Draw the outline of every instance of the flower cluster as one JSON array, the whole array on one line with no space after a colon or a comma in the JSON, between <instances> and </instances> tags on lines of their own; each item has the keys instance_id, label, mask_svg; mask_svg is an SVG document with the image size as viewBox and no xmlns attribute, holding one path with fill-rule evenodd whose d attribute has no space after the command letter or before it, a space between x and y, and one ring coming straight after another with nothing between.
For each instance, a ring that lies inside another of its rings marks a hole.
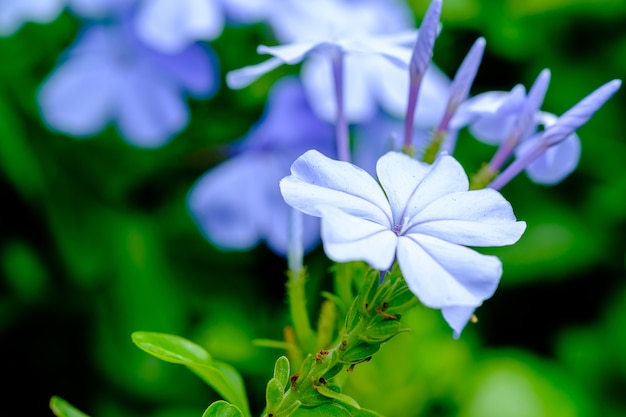
<instances>
[{"instance_id":1,"label":"flower cluster","mask_svg":"<svg viewBox=\"0 0 626 417\"><path fill-rule=\"evenodd\" d=\"M320 235L327 255L336 262L362 260L384 273L397 261L412 292L427 306L439 309L458 336L478 306L495 292L502 272L500 260L467 247L512 245L521 237L526 223L516 220L512 208L498 191L523 170L536 184L556 184L576 169L582 146L575 132L620 88L621 80L609 81L559 117L541 109L550 79L550 70L542 70L529 90L518 84L509 91L491 91L469 96L486 47L486 39L478 38L451 80L432 61L434 44L440 32L441 0L432 0L418 31L408 5L402 0L320 0L314 2L283 0L278 8L268 0L58 0L45 2L6 0L0 3L0 36L10 36L26 21L50 22L65 8L84 23L77 37L37 93L43 121L53 130L78 137L92 136L112 123L124 139L137 147L158 147L168 142L189 123L186 97L210 98L219 86L218 58L207 43L219 37L227 23L265 23L271 30L279 45L258 47L258 53L270 55L269 60L229 72L225 79L231 88L242 89L282 64L301 64L300 79L284 78L271 89L265 113L254 127L227 151L230 159L211 169L194 184L188 195L188 211L205 237L220 249L247 250L263 242L278 255L294 257L317 247ZM457 136L465 128L477 139L499 147L491 159L470 181L464 169L454 157ZM307 215L301 224L291 213L291 207Z\"/></svg>"}]
</instances>

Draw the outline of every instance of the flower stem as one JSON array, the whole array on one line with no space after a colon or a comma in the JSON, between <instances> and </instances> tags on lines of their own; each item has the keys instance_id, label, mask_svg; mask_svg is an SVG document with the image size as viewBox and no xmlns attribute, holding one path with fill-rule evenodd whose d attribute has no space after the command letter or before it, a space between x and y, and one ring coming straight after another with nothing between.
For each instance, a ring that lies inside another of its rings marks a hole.
<instances>
[{"instance_id":1,"label":"flower stem","mask_svg":"<svg viewBox=\"0 0 626 417\"><path fill-rule=\"evenodd\" d=\"M290 270L288 273L287 292L291 318L293 323L296 340L301 349L305 352L310 352L314 350L315 346L315 335L311 327L309 316L307 309L307 304L305 288L306 280L306 270L303 268L299 270Z\"/></svg>"},{"instance_id":2,"label":"flower stem","mask_svg":"<svg viewBox=\"0 0 626 417\"><path fill-rule=\"evenodd\" d=\"M338 50L332 54L332 67L334 83L334 88L336 104L336 125L337 155L339 160L350 162L349 137L348 126L345 114L344 104L343 77L343 53Z\"/></svg>"}]
</instances>

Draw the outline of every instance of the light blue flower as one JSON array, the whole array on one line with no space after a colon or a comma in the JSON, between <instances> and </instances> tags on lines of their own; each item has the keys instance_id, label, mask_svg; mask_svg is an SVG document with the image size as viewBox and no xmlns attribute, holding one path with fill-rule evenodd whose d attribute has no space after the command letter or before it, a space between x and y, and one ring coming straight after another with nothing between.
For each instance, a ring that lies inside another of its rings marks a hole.
<instances>
[{"instance_id":1,"label":"light blue flower","mask_svg":"<svg viewBox=\"0 0 626 417\"><path fill-rule=\"evenodd\" d=\"M308 151L293 163L290 176L283 179L280 184L282 194L288 204L304 213L321 218L321 230L324 249L329 258L337 262L361 260L382 271L389 270L396 259L410 289L426 306L442 310L444 317L458 336L476 308L494 293L502 272L501 262L496 257L481 254L465 246L499 246L513 244L520 238L526 227L525 223L516 220L510 205L499 193L491 189L468 191L469 181L462 167L452 156L441 155L432 166L416 160L402 153L390 152L381 157L377 164L378 182L363 170L347 162L332 160L315 151Z\"/></svg>"},{"instance_id":2,"label":"light blue flower","mask_svg":"<svg viewBox=\"0 0 626 417\"><path fill-rule=\"evenodd\" d=\"M299 82L289 76L276 83L269 96L266 110L262 119L235 148L234 156L206 173L193 186L188 197L188 206L190 214L206 238L216 246L223 249L245 250L253 248L263 241L277 254L284 256L288 251L290 207L282 200L278 184L281 178L288 174L291 163L304 152L310 149L317 149L330 155L334 154L333 127L317 119L312 112ZM302 233L303 251L309 251L319 243L319 220L305 215Z\"/></svg>"},{"instance_id":3,"label":"light blue flower","mask_svg":"<svg viewBox=\"0 0 626 417\"><path fill-rule=\"evenodd\" d=\"M501 146L491 163L494 172L499 171L511 154L518 156L531 146L540 131L552 125L558 119L555 115L540 110L549 79L549 72L545 71L538 78L539 87L536 99L529 105L530 91L528 97L522 84L515 86L510 92L494 91L482 93L465 101L451 122L456 128L468 123L471 134L483 143ZM526 167L525 172L534 183L545 185L553 185L567 177L577 166L581 153L580 139L574 132L558 145L550 148L535 161Z\"/></svg>"},{"instance_id":4,"label":"light blue flower","mask_svg":"<svg viewBox=\"0 0 626 417\"><path fill-rule=\"evenodd\" d=\"M262 20L270 10L269 0L155 0L141 1L138 6L136 16L136 27L139 37L150 46L164 52L178 52L199 40L212 40L218 37L222 32L227 18L240 22L250 23Z\"/></svg>"},{"instance_id":5,"label":"light blue flower","mask_svg":"<svg viewBox=\"0 0 626 417\"><path fill-rule=\"evenodd\" d=\"M199 45L195 45L177 54L166 55L147 48L134 37L129 21L123 20L115 23L87 25L74 44L63 56L60 64L44 82L38 94L38 100L43 119L50 129L78 137L86 137L96 134L111 122L116 126L122 137L135 146L151 148L163 145L188 124L189 114L184 96L207 97L215 91L217 83L215 68L215 60L209 50Z\"/></svg>"},{"instance_id":6,"label":"light blue flower","mask_svg":"<svg viewBox=\"0 0 626 417\"><path fill-rule=\"evenodd\" d=\"M19 30L25 22L48 23L56 19L65 5L65 0L0 0L0 36L10 36Z\"/></svg>"},{"instance_id":7,"label":"light blue flower","mask_svg":"<svg viewBox=\"0 0 626 417\"><path fill-rule=\"evenodd\" d=\"M227 83L232 88L243 88L263 75L284 64L294 65L302 62L301 78L314 111L322 119L330 122L335 120L337 112L336 85L332 69L337 67L336 61L342 60L340 72L344 74L342 84L345 100L345 113L348 121L357 123L366 121L375 115L379 105L396 117L404 116L408 86L406 71L411 55L411 50L417 35L412 27L411 12L403 1L376 0L352 1L321 0L313 2L286 0L267 18L282 45L271 47L260 45L257 52L273 56L269 60L231 72L227 76ZM423 93L436 101L425 103L418 111L418 119L430 120L430 115L425 116L420 112L443 114L446 94L440 90L447 88L449 81L436 67L430 66L424 83L437 93Z\"/></svg>"},{"instance_id":8,"label":"light blue flower","mask_svg":"<svg viewBox=\"0 0 626 417\"><path fill-rule=\"evenodd\" d=\"M571 145L571 138L575 135L574 132L588 121L617 91L621 86L621 80L612 80L597 89L587 96L558 118L554 117L549 120L544 131L540 132L521 144L516 153L516 159L488 186L494 189L500 189L524 169L528 172L532 169L540 174L544 172L552 173L552 166L546 166L546 160L553 165L561 165L569 160L569 155L574 152L580 153L578 141L575 145ZM571 151L572 146L578 146Z\"/></svg>"}]
</instances>

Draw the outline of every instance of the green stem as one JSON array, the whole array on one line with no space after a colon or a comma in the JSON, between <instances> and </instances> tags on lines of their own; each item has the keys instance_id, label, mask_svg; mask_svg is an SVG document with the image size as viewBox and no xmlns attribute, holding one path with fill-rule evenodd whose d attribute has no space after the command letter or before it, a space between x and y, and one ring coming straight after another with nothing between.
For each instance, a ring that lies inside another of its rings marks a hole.
<instances>
[{"instance_id":1,"label":"green stem","mask_svg":"<svg viewBox=\"0 0 626 417\"><path fill-rule=\"evenodd\" d=\"M306 281L306 270L304 268L297 270L292 270L288 271L287 293L290 312L293 323L296 340L298 344L304 352L312 352L315 348L315 334L312 329L307 308L307 303L305 287Z\"/></svg>"}]
</instances>

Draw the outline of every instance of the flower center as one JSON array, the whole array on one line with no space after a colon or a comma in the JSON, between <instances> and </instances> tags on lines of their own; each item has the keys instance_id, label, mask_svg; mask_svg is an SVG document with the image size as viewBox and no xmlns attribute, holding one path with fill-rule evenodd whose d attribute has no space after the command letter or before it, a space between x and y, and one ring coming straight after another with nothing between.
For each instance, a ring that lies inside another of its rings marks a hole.
<instances>
[{"instance_id":1,"label":"flower center","mask_svg":"<svg viewBox=\"0 0 626 417\"><path fill-rule=\"evenodd\" d=\"M398 224L395 224L392 229L392 230L396 235L400 236L402 229L402 223Z\"/></svg>"}]
</instances>

